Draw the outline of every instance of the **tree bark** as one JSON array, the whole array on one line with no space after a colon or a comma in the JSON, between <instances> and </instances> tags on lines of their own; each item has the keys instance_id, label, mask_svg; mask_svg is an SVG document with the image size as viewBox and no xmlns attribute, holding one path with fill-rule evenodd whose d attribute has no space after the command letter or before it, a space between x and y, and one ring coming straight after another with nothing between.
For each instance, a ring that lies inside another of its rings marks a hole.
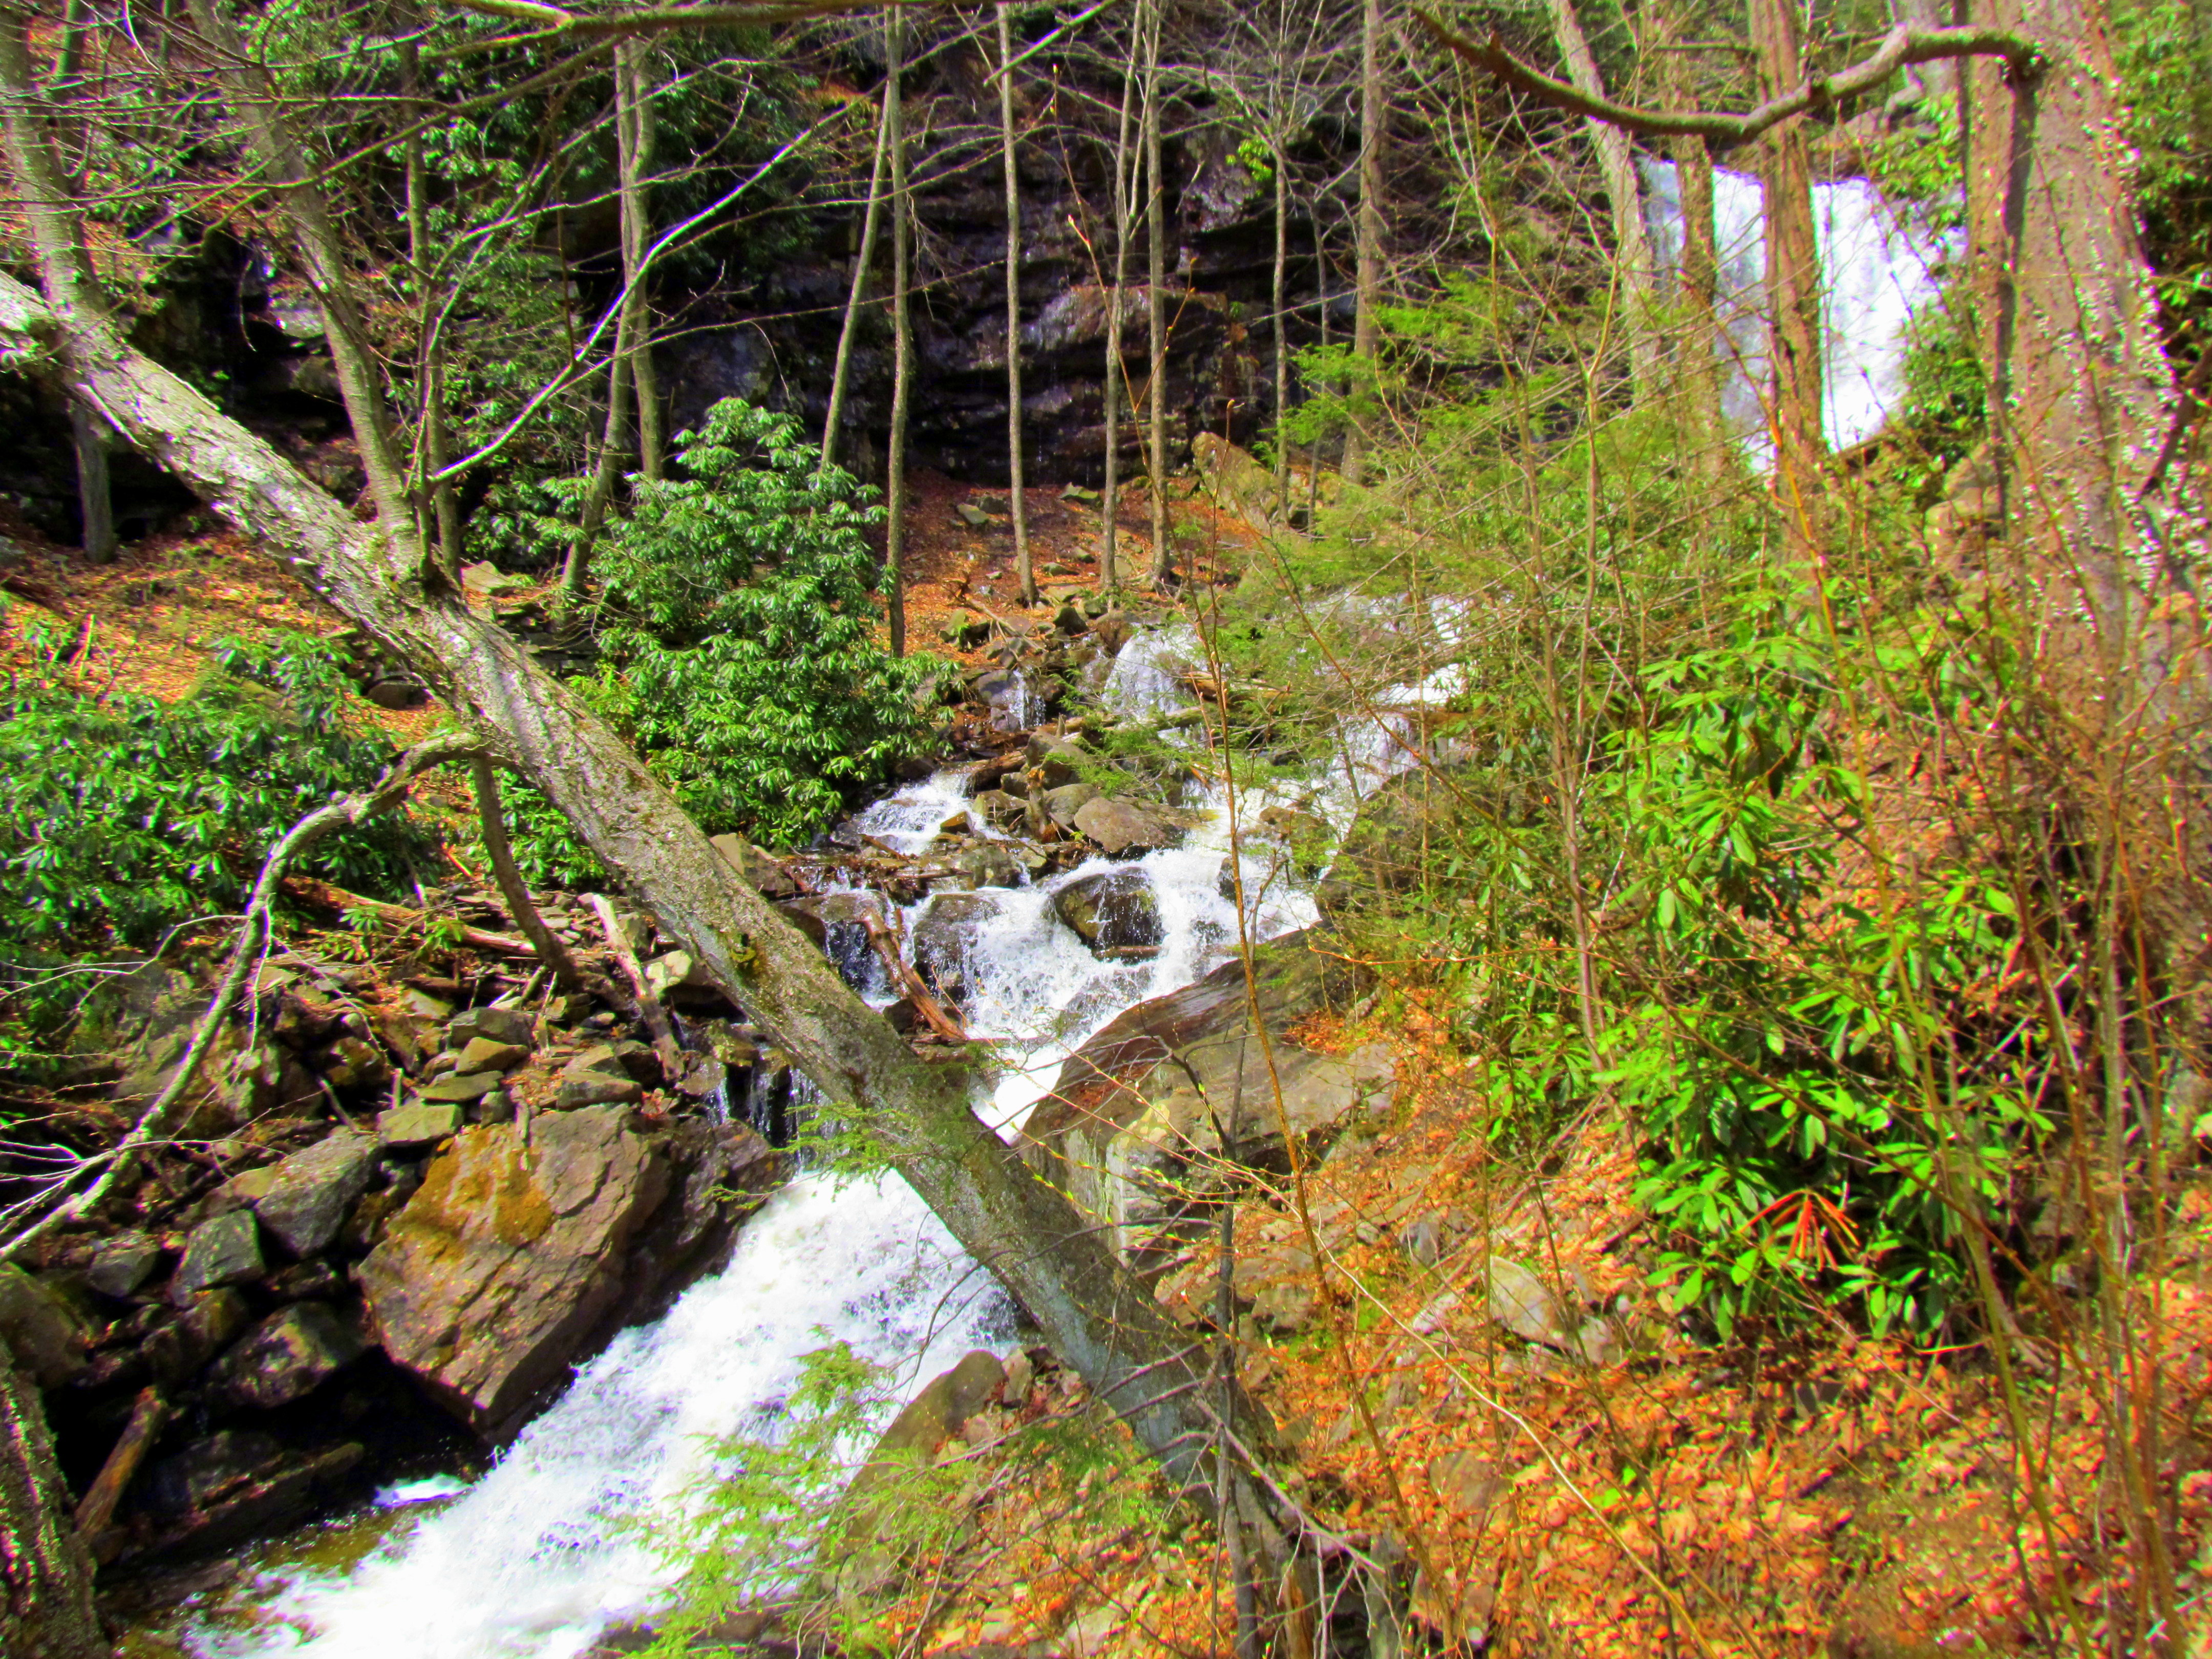
<instances>
[{"instance_id":1,"label":"tree bark","mask_svg":"<svg viewBox=\"0 0 2212 1659\"><path fill-rule=\"evenodd\" d=\"M890 649L894 656L902 655L905 648L904 589L902 567L906 507L906 450L913 366L910 330L911 208L902 105L903 14L896 4L886 9L886 137L891 179L890 204L892 212L894 380L886 460L886 544L884 576Z\"/></svg>"},{"instance_id":2,"label":"tree bark","mask_svg":"<svg viewBox=\"0 0 2212 1659\"><path fill-rule=\"evenodd\" d=\"M398 459L377 360L340 239L322 193L283 120L280 99L215 0L190 0L191 11L203 40L221 58L222 75L246 118L253 146L291 223L295 258L325 321L336 374L375 507L378 532L422 554L420 544L401 532L413 523L404 470Z\"/></svg>"},{"instance_id":3,"label":"tree bark","mask_svg":"<svg viewBox=\"0 0 2212 1659\"><path fill-rule=\"evenodd\" d=\"M450 458L444 396L443 317L433 301L430 276L434 264L428 220L428 187L422 167L421 135L411 133L406 143L404 184L409 238L409 264L418 309L419 363L417 429L422 439L422 453L416 476L438 479L430 488L429 516L434 525L438 560L448 580L458 585L464 551L458 492L454 480L441 477ZM416 50L411 40L403 49L403 87L411 96L418 91L419 72Z\"/></svg>"},{"instance_id":4,"label":"tree bark","mask_svg":"<svg viewBox=\"0 0 2212 1659\"><path fill-rule=\"evenodd\" d=\"M1133 221L1131 130L1132 104L1141 53L1141 19L1132 33L1128 56L1124 65L1115 148L1113 161L1114 264L1107 318L1104 403L1104 465L1101 567L1101 586L1110 595L1119 592L1118 537L1121 393L1126 392L1123 313L1126 292L1128 243Z\"/></svg>"},{"instance_id":5,"label":"tree bark","mask_svg":"<svg viewBox=\"0 0 2212 1659\"><path fill-rule=\"evenodd\" d=\"M1165 307L1165 181L1162 165L1160 56L1162 0L1147 0L1144 6L1146 67L1142 126L1146 178L1146 212L1148 255L1147 319L1149 352L1148 489L1152 542L1152 580L1155 587L1166 587L1175 578L1166 489L1166 404L1168 371Z\"/></svg>"},{"instance_id":6,"label":"tree bark","mask_svg":"<svg viewBox=\"0 0 2212 1659\"><path fill-rule=\"evenodd\" d=\"M92 1595L93 1564L76 1529L66 1518L66 1495L53 1456L51 1436L38 1389L14 1364L4 1343L0 1343L0 1648L13 1659L107 1659L112 1650L101 1628ZM21 25L9 18L9 33Z\"/></svg>"},{"instance_id":7,"label":"tree bark","mask_svg":"<svg viewBox=\"0 0 2212 1659\"><path fill-rule=\"evenodd\" d=\"M69 409L82 522L81 548L88 561L101 565L111 562L116 555L117 543L104 426L95 413L72 398Z\"/></svg>"},{"instance_id":8,"label":"tree bark","mask_svg":"<svg viewBox=\"0 0 2212 1659\"><path fill-rule=\"evenodd\" d=\"M487 857L502 899L514 923L563 992L578 993L586 989L582 974L562 940L544 923L515 861L507 830L495 768L488 758L479 757L472 763L473 782Z\"/></svg>"},{"instance_id":9,"label":"tree bark","mask_svg":"<svg viewBox=\"0 0 2212 1659\"><path fill-rule=\"evenodd\" d=\"M1653 304L1656 268L1644 216L1641 188L1628 136L1615 125L1586 116L1585 125L1597 156L1600 173L1607 191L1613 238L1620 310L1627 340L1632 396L1638 404L1648 403L1659 390L1658 351ZM1603 81L1571 0L1550 0L1554 32L1572 84L1594 100L1607 97Z\"/></svg>"},{"instance_id":10,"label":"tree bark","mask_svg":"<svg viewBox=\"0 0 2212 1659\"><path fill-rule=\"evenodd\" d=\"M1287 289L1288 239L1287 221L1289 208L1286 146L1281 142L1282 113L1279 102L1272 115L1276 137L1271 149L1275 174L1273 200L1275 222L1271 289L1274 331L1273 410L1276 432L1274 477L1278 520L1286 526L1290 522L1291 463L1286 423L1290 404L1290 357Z\"/></svg>"},{"instance_id":11,"label":"tree bark","mask_svg":"<svg viewBox=\"0 0 2212 1659\"><path fill-rule=\"evenodd\" d=\"M878 118L868 191L849 293L836 355L821 445L823 465L834 465L848 386L854 342L871 272L882 205L882 186L886 159L889 107L887 96Z\"/></svg>"},{"instance_id":12,"label":"tree bark","mask_svg":"<svg viewBox=\"0 0 2212 1659\"><path fill-rule=\"evenodd\" d=\"M1021 224L1012 80L1013 58L1009 8L1002 0L995 8L1000 60L1000 95L1006 222L1006 338L1011 517L1021 598L1024 605L1035 606L1038 596L1032 564L1024 492L1024 483L1021 323L1020 319Z\"/></svg>"},{"instance_id":13,"label":"tree bark","mask_svg":"<svg viewBox=\"0 0 2212 1659\"><path fill-rule=\"evenodd\" d=\"M2080 589L2108 652L2123 652L2140 620L2136 599L2186 577L2183 562L2166 547L2144 501L2175 397L2131 193L2133 164L2117 100L2118 76L2102 22L2075 0L1979 0L1977 22L2066 43L2067 65L2026 89L2008 83L1991 63L1970 65L1969 200L1976 300L2005 538Z\"/></svg>"},{"instance_id":14,"label":"tree bark","mask_svg":"<svg viewBox=\"0 0 2212 1659\"><path fill-rule=\"evenodd\" d=\"M1384 90L1382 0L1364 0L1361 30L1361 138L1358 159L1358 192L1355 231L1355 311L1353 353L1366 384L1354 387L1354 410L1373 397L1373 378L1379 354L1379 312L1382 281ZM1365 436L1356 414L1347 430L1340 469L1345 483L1357 486L1364 482Z\"/></svg>"},{"instance_id":15,"label":"tree bark","mask_svg":"<svg viewBox=\"0 0 2212 1659\"><path fill-rule=\"evenodd\" d=\"M1760 141L1759 166L1764 198L1771 410L1769 426L1775 449L1774 480L1785 552L1793 562L1810 562L1823 550L1823 475L1826 453L1824 435L1820 278L1811 195L1810 167L1802 117L1791 117L1771 128ZM1771 100L1798 83L1802 76L1794 0L1751 0L1751 27L1764 96Z\"/></svg>"},{"instance_id":16,"label":"tree bark","mask_svg":"<svg viewBox=\"0 0 2212 1659\"><path fill-rule=\"evenodd\" d=\"M652 319L647 291L647 246L652 231L647 179L653 142L653 107L644 88L646 47L634 38L618 46L615 56L621 247L626 294L624 324L631 386L636 400L636 435L640 471L646 479L660 479L665 467L665 440L659 385L652 352Z\"/></svg>"}]
</instances>

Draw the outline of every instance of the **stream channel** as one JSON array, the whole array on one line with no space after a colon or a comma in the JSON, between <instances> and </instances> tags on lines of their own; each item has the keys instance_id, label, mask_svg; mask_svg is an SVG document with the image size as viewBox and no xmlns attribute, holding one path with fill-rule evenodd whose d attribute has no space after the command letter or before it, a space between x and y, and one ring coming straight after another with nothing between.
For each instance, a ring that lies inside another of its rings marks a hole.
<instances>
[{"instance_id":1,"label":"stream channel","mask_svg":"<svg viewBox=\"0 0 2212 1659\"><path fill-rule=\"evenodd\" d=\"M711 1476L716 1441L771 1435L804 1355L841 1339L862 1358L894 1369L902 1401L974 1346L1006 1348L1014 1335L1013 1308L896 1175L854 1182L802 1172L744 1226L726 1267L690 1289L659 1322L623 1332L477 1478L443 1474L386 1488L372 1509L276 1540L252 1559L234 1584L183 1609L178 1645L198 1659L570 1659L610 1626L650 1616L668 1577L644 1529ZM1205 817L1177 846L1130 860L1097 857L1037 884L986 890L998 903L968 948L965 1013L970 1034L999 1042L1001 1067L979 1085L975 1109L1010 1139L1081 1042L1127 1007L1186 986L1225 958L1238 939L1235 902L1219 891L1231 836L1223 793L1191 785L1182 805ZM1106 870L1139 870L1151 885L1164 938L1150 961L1100 959L1051 910L1058 889ZM1140 630L1120 653L1100 691L1106 707L1122 718L1148 720L1189 705L1180 676L1197 643L1187 629ZM1411 763L1401 721L1348 732L1335 769L1293 794L1343 830L1365 793ZM924 851L945 820L967 810L957 773L902 787L854 817L849 827L908 854ZM1252 938L1269 938L1314 921L1312 897L1263 847L1246 853L1245 879ZM879 963L846 964L872 1004L895 997ZM1449 689L1407 685L1388 700L1401 708ZM1286 796L1254 794L1238 803L1243 822ZM932 898L902 913L908 942ZM135 1644L142 1655L178 1646Z\"/></svg>"}]
</instances>

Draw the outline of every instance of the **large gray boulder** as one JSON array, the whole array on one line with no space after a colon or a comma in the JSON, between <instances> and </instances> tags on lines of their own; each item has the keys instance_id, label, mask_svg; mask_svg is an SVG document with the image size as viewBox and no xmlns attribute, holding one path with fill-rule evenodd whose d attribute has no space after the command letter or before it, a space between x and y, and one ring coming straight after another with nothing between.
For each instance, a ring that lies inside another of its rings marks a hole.
<instances>
[{"instance_id":1,"label":"large gray boulder","mask_svg":"<svg viewBox=\"0 0 2212 1659\"><path fill-rule=\"evenodd\" d=\"M536 1400L622 1326L648 1316L726 1251L738 1224L782 1177L783 1160L746 1127L688 1123L674 1130L645 1131L621 1107L599 1106L535 1117L526 1141L513 1124L483 1124L463 1130L427 1168L423 1182L358 1271L371 1322L387 1354L474 1429L496 1441L517 1429Z\"/></svg>"},{"instance_id":2,"label":"large gray boulder","mask_svg":"<svg viewBox=\"0 0 2212 1659\"><path fill-rule=\"evenodd\" d=\"M984 892L942 891L933 896L913 931L913 957L916 971L934 991L957 999L965 994L972 953L982 927L1000 912L1000 900Z\"/></svg>"},{"instance_id":3,"label":"large gray boulder","mask_svg":"<svg viewBox=\"0 0 2212 1659\"><path fill-rule=\"evenodd\" d=\"M1111 857L1132 857L1176 844L1188 821L1184 816L1159 806L1099 795L1085 802L1073 815L1073 827Z\"/></svg>"},{"instance_id":4,"label":"large gray boulder","mask_svg":"<svg viewBox=\"0 0 2212 1659\"><path fill-rule=\"evenodd\" d=\"M379 1148L374 1136L340 1130L275 1165L268 1188L253 1206L263 1226L292 1256L303 1257L322 1251L335 1238L350 1207L366 1192L374 1172Z\"/></svg>"},{"instance_id":5,"label":"large gray boulder","mask_svg":"<svg viewBox=\"0 0 2212 1659\"><path fill-rule=\"evenodd\" d=\"M1071 882L1053 896L1054 914L1097 954L1131 953L1153 950L1163 943L1165 935L1151 881L1139 869L1103 871Z\"/></svg>"},{"instance_id":6,"label":"large gray boulder","mask_svg":"<svg viewBox=\"0 0 2212 1659\"><path fill-rule=\"evenodd\" d=\"M1310 1154L1318 1152L1358 1115L1383 1109L1391 1099L1388 1079L1292 1042L1288 1030L1305 1015L1347 1004L1363 993L1371 976L1296 933L1257 948L1255 964L1260 1019L1269 1035L1273 1067L1253 1022L1242 963L1231 960L1191 986L1127 1010L1072 1054L1024 1130L1023 1155L1109 1232L1118 1250L1140 1268L1158 1265L1181 1231L1204 1212L1207 1188L1224 1159L1261 1169L1287 1169L1284 1123Z\"/></svg>"}]
</instances>

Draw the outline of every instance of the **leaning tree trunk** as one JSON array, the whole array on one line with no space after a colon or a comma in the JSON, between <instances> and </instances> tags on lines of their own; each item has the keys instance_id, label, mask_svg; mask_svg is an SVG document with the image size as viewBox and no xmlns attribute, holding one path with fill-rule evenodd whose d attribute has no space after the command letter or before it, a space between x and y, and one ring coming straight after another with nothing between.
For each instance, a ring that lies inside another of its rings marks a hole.
<instances>
[{"instance_id":1,"label":"leaning tree trunk","mask_svg":"<svg viewBox=\"0 0 2212 1659\"><path fill-rule=\"evenodd\" d=\"M1102 588L1110 596L1119 588L1118 535L1121 405L1127 388L1124 359L1124 307L1127 287L1128 241L1133 227L1131 128L1132 104L1139 60L1141 30L1132 31L1129 53L1123 71L1115 148L1113 159L1114 268L1109 295L1105 351L1104 419L1104 463L1100 574Z\"/></svg>"},{"instance_id":2,"label":"leaning tree trunk","mask_svg":"<svg viewBox=\"0 0 2212 1659\"><path fill-rule=\"evenodd\" d=\"M647 480L663 476L665 447L658 380L652 351L652 317L647 292L647 258L651 225L647 176L653 143L653 111L644 85L645 46L635 39L623 43L616 52L617 117L621 255L625 289L623 330L629 367L629 382L636 401L635 428L640 472Z\"/></svg>"},{"instance_id":3,"label":"leaning tree trunk","mask_svg":"<svg viewBox=\"0 0 2212 1659\"><path fill-rule=\"evenodd\" d=\"M1129 1425L1179 1487L1203 1503L1211 1498L1202 1453L1216 1431L1201 1343L1176 1328L1094 1228L971 1112L963 1069L925 1063L795 927L744 883L729 880L727 863L629 746L510 635L426 572L404 513L386 527L365 526L267 443L220 411L195 389L127 343L105 311L90 303L66 258L47 270L46 253L71 246L75 213L61 193L45 134L31 120L27 42L19 25L0 58L0 108L23 210L33 222L43 276L70 300L47 298L0 272L0 346L14 367L45 373L104 410L125 439L162 464L241 532L293 563L303 579L422 677L446 707L547 795L590 848L773 1036L843 1117L868 1127L887 1158L962 1243L1034 1317L1053 1346ZM326 219L295 220L325 267L337 257ZM1247 1446L1271 1444L1272 1431L1239 1401L1233 1416ZM370 363L338 364L341 388L359 384ZM331 329L333 351L350 354L359 343ZM349 403L356 426L378 411ZM314 190L304 182L290 194L295 207Z\"/></svg>"},{"instance_id":4,"label":"leaning tree trunk","mask_svg":"<svg viewBox=\"0 0 2212 1659\"><path fill-rule=\"evenodd\" d=\"M889 106L887 100L878 118L867 197L848 295L836 353L821 445L822 463L826 466L835 464L855 336L871 272L882 207L883 179L886 160Z\"/></svg>"},{"instance_id":5,"label":"leaning tree trunk","mask_svg":"<svg viewBox=\"0 0 2212 1659\"><path fill-rule=\"evenodd\" d=\"M1036 605L1037 594L1029 539L1024 489L1020 309L1021 223L1012 79L1013 58L1009 7L1001 0L995 10L1000 58L1000 95L1006 222L1006 290L1011 520L1021 597L1025 606Z\"/></svg>"},{"instance_id":6,"label":"leaning tree trunk","mask_svg":"<svg viewBox=\"0 0 2212 1659\"><path fill-rule=\"evenodd\" d=\"M68 1515L66 1492L55 1464L49 1431L39 1391L27 1375L15 1368L4 1341L0 1343L0 1650L13 1659L107 1659L112 1650L102 1631L93 1598L93 1563Z\"/></svg>"}]
</instances>

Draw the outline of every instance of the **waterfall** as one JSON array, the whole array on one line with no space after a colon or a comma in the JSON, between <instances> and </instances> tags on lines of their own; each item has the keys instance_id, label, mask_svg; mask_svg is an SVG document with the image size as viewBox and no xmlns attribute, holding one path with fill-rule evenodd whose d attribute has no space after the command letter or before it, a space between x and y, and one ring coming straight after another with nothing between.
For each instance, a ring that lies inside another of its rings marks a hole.
<instances>
[{"instance_id":1,"label":"waterfall","mask_svg":"<svg viewBox=\"0 0 2212 1659\"><path fill-rule=\"evenodd\" d=\"M666 1589L667 1569L639 1534L638 1522L668 1503L705 1469L709 1439L766 1431L798 1375L799 1356L842 1338L869 1361L897 1367L909 1392L1006 1327L1006 1305L907 1185L895 1176L842 1185L826 1176L805 1176L780 1192L744 1228L728 1267L692 1288L658 1324L622 1333L473 1486L408 1528L348 1572L298 1571L260 1584L260 1625L247 1633L204 1623L188 1638L206 1659L298 1654L332 1659L574 1659L611 1624L649 1613ZM392 1496L434 1499L444 1488Z\"/></svg>"},{"instance_id":2,"label":"waterfall","mask_svg":"<svg viewBox=\"0 0 2212 1659\"><path fill-rule=\"evenodd\" d=\"M1813 185L1813 203L1822 286L1823 424L1829 444L1846 450L1872 437L1902 402L1910 323L1941 303L1941 272L1964 246L1957 234L1929 230L1888 204L1867 179L1846 179ZM1771 459L1759 397L1766 375L1764 225L1762 185L1750 175L1716 169L1713 209L1719 262L1718 307L1724 338L1717 348L1730 364L1723 396L1723 411L1748 452L1763 465ZM1684 237L1679 187L1674 163L1644 161L1647 215L1662 272L1678 270Z\"/></svg>"},{"instance_id":3,"label":"waterfall","mask_svg":"<svg viewBox=\"0 0 2212 1659\"><path fill-rule=\"evenodd\" d=\"M392 1494L415 1500L382 1547L349 1570L272 1571L254 1585L252 1628L204 1617L186 1636L201 1659L575 1659L608 1625L647 1617L668 1588L664 1566L638 1538L639 1525L706 1471L710 1438L771 1431L803 1355L841 1338L872 1362L899 1366L908 1395L969 1349L1007 1332L1008 1304L897 1176L846 1184L810 1175L793 1182L744 1227L728 1267L689 1291L659 1323L623 1333L483 1476L455 1496L451 1484ZM1176 847L1122 860L1099 857L1031 886L983 889L994 908L965 950L970 1032L996 1043L1002 1068L981 1086L976 1109L1010 1139L1081 1042L1129 1006L1198 979L1236 945L1239 918L1220 877L1231 845L1225 793L1218 785L1182 801L1205 817ZM1304 805L1343 828L1375 784L1413 764L1413 726L1400 713L1346 722L1334 764L1297 788L1249 793L1237 804L1247 825L1269 804ZM1052 913L1054 898L1070 884L1113 870L1134 872L1149 884L1160 923L1160 948L1145 962L1097 957ZM1147 719L1191 706L1181 672L1202 658L1189 629L1140 630L1124 647L1103 690L1108 707L1125 719ZM919 854L966 808L959 774L949 771L902 789L857 817L853 828L902 852ZM1243 849L1249 933L1261 939L1313 922L1315 902L1261 843ZM1449 672L1388 691L1379 702L1408 708L1456 690ZM933 898L902 912L909 940ZM870 981L871 1001L889 1001L890 986Z\"/></svg>"}]
</instances>

